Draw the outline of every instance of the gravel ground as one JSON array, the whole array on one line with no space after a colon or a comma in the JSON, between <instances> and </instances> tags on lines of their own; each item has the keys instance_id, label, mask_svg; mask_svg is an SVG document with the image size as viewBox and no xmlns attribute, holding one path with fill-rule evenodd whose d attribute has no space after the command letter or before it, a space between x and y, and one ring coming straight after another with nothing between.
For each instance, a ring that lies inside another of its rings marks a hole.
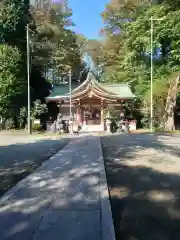
<instances>
[{"instance_id":1,"label":"gravel ground","mask_svg":"<svg viewBox=\"0 0 180 240\"><path fill-rule=\"evenodd\" d=\"M0 134L0 196L1 196L18 182L29 174L36 168L41 165L43 161L47 160L49 158L54 154L61 149L68 143L69 139L67 138L50 137L38 136L31 136L29 137L25 135L5 134Z\"/></svg>"},{"instance_id":2,"label":"gravel ground","mask_svg":"<svg viewBox=\"0 0 180 240\"><path fill-rule=\"evenodd\" d=\"M116 236L118 240L175 240L180 239L180 158L180 135L156 134L149 134L113 135L112 136L102 137L103 152L105 160L109 188L110 192L112 209Z\"/></svg>"}]
</instances>

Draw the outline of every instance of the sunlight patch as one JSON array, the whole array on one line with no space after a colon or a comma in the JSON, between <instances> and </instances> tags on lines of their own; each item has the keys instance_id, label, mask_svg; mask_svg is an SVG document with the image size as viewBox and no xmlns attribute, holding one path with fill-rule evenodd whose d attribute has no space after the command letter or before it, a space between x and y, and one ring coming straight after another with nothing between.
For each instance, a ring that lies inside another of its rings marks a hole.
<instances>
[{"instance_id":1,"label":"sunlight patch","mask_svg":"<svg viewBox=\"0 0 180 240\"><path fill-rule=\"evenodd\" d=\"M150 200L157 202L163 202L175 200L175 196L172 192L168 191L161 191L156 190L148 192L147 198Z\"/></svg>"}]
</instances>

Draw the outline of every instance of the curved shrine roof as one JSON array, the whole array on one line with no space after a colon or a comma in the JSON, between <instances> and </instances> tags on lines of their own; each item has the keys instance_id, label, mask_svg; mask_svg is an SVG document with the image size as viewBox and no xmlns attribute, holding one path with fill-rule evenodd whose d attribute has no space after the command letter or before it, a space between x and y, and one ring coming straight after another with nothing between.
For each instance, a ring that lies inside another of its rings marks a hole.
<instances>
[{"instance_id":1,"label":"curved shrine roof","mask_svg":"<svg viewBox=\"0 0 180 240\"><path fill-rule=\"evenodd\" d=\"M132 92L129 85L125 83L119 84L109 84L101 83L97 81L95 76L93 73L89 73L86 80L82 83L80 84L72 82L72 87L71 85L72 91L71 96L73 100L87 98L91 98L93 95L95 98L106 99L111 101L124 100L131 100L135 98L135 96ZM69 98L69 84L60 84L54 86L51 93L46 99L48 102L62 100L68 100Z\"/></svg>"}]
</instances>

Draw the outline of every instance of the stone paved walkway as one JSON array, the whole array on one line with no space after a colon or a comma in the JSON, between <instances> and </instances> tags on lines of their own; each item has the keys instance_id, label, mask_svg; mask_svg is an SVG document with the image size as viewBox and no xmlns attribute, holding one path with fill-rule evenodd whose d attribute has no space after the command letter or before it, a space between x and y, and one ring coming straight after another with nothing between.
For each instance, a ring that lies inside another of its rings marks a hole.
<instances>
[{"instance_id":1,"label":"stone paved walkway","mask_svg":"<svg viewBox=\"0 0 180 240\"><path fill-rule=\"evenodd\" d=\"M0 240L54 240L58 239L67 240L115 240L113 227L105 172L101 149L100 137L86 137L74 138L64 149L60 151L47 162L8 192L0 200Z\"/></svg>"}]
</instances>

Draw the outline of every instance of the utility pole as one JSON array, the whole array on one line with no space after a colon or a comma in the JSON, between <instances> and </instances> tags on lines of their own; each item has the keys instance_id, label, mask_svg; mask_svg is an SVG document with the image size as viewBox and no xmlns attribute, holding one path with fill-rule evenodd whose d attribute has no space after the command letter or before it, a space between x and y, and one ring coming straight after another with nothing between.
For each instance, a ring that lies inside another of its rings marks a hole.
<instances>
[{"instance_id":1,"label":"utility pole","mask_svg":"<svg viewBox=\"0 0 180 240\"><path fill-rule=\"evenodd\" d=\"M70 67L69 72L69 103L70 117L69 125L70 127L70 134L73 134L73 126L72 111L72 77L71 79L72 72Z\"/></svg>"},{"instance_id":2,"label":"utility pole","mask_svg":"<svg viewBox=\"0 0 180 240\"><path fill-rule=\"evenodd\" d=\"M71 72L71 67L69 70L69 94L70 108L70 120L72 120L72 85Z\"/></svg>"},{"instance_id":3,"label":"utility pole","mask_svg":"<svg viewBox=\"0 0 180 240\"><path fill-rule=\"evenodd\" d=\"M28 125L28 133L30 136L31 132L31 121L30 106L30 50L29 35L29 24L27 24L27 29L26 27L27 33L27 70L28 86L28 117L27 121Z\"/></svg>"},{"instance_id":4,"label":"utility pole","mask_svg":"<svg viewBox=\"0 0 180 240\"><path fill-rule=\"evenodd\" d=\"M151 106L150 109L150 131L153 132L153 120L154 116L153 107L153 39L154 31L153 33L154 29L154 21L160 21L165 19L163 18L155 18L151 17L150 22L151 20L151 84L150 99Z\"/></svg>"},{"instance_id":5,"label":"utility pole","mask_svg":"<svg viewBox=\"0 0 180 240\"><path fill-rule=\"evenodd\" d=\"M150 115L150 131L153 132L153 17L151 17L151 84L150 99L151 106Z\"/></svg>"}]
</instances>

